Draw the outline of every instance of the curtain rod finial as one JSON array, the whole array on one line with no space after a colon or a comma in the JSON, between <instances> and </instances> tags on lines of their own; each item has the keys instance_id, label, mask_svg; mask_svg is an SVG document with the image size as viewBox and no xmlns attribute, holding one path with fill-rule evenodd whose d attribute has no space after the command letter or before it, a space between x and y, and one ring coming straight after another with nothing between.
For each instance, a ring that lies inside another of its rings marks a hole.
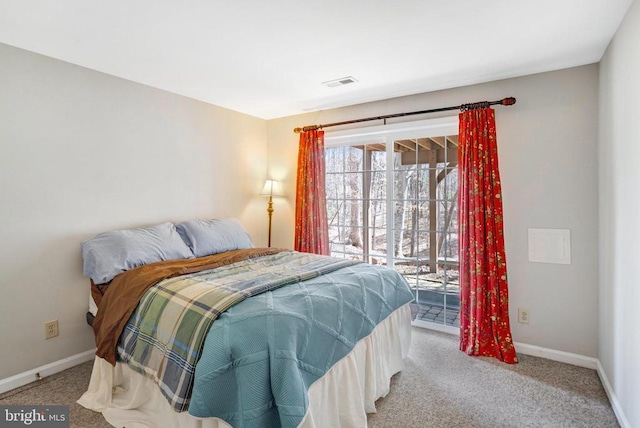
<instances>
[{"instance_id":1,"label":"curtain rod finial","mask_svg":"<svg viewBox=\"0 0 640 428\"><path fill-rule=\"evenodd\" d=\"M514 105L516 102L516 98L512 97L506 97L508 98L504 98L501 102L502 105L507 106Z\"/></svg>"},{"instance_id":2,"label":"curtain rod finial","mask_svg":"<svg viewBox=\"0 0 640 428\"><path fill-rule=\"evenodd\" d=\"M296 127L298 128L294 128L293 132L297 134L300 134L303 130L302 128Z\"/></svg>"}]
</instances>

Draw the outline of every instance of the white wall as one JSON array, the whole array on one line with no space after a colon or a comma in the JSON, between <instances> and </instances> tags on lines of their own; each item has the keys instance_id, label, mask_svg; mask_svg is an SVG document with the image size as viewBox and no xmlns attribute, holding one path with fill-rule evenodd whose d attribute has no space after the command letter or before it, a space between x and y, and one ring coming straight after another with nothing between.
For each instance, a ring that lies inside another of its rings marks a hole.
<instances>
[{"instance_id":1,"label":"white wall","mask_svg":"<svg viewBox=\"0 0 640 428\"><path fill-rule=\"evenodd\" d=\"M266 125L265 121L0 44L0 294L0 379L91 349L94 345L92 332L84 319L88 304L89 281L82 276L80 242L102 231L201 217L239 217L259 245L265 245L266 201L258 195L266 174ZM59 319L60 337L44 341L43 322Z\"/></svg>"},{"instance_id":2,"label":"white wall","mask_svg":"<svg viewBox=\"0 0 640 428\"><path fill-rule=\"evenodd\" d=\"M287 199L279 201L274 217L274 244L292 247L295 198L295 177L298 139L291 129L300 126L455 105L467 102L500 99L507 96L517 97L517 104L511 107L496 107L499 152L504 201L506 249L510 290L510 312L513 336L516 341L592 357L597 356L598 300L598 201L597 144L598 122L598 65L587 65L582 67L442 91L394 99L268 121L268 163L271 173L284 181ZM527 228L566 228L572 231L572 265L565 265L532 263L528 261ZM531 323L527 325L517 323L517 307L530 309ZM415 116L404 121L425 118Z\"/></svg>"},{"instance_id":3,"label":"white wall","mask_svg":"<svg viewBox=\"0 0 640 428\"><path fill-rule=\"evenodd\" d=\"M629 427L640 427L640 106L637 102L640 98L640 5L637 0L632 5L601 61L600 88L599 189L600 193L600 325L599 358L607 378L612 387L615 400L626 417Z\"/></svg>"}]
</instances>

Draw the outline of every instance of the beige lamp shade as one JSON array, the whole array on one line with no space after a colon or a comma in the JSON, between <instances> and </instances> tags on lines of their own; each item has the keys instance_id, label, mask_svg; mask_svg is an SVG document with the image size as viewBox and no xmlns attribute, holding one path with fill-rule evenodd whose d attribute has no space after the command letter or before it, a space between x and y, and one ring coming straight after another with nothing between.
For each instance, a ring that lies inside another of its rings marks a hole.
<instances>
[{"instance_id":1,"label":"beige lamp shade","mask_svg":"<svg viewBox=\"0 0 640 428\"><path fill-rule=\"evenodd\" d=\"M266 180L265 184L260 194L260 195L267 196L281 196L282 192L280 188L279 182L274 180Z\"/></svg>"}]
</instances>

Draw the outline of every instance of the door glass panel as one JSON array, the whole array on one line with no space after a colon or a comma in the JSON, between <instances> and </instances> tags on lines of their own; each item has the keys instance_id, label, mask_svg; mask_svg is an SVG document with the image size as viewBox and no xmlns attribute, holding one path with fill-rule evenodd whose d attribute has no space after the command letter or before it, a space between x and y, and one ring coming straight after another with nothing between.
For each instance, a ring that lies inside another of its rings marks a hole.
<instances>
[{"instance_id":1,"label":"door glass panel","mask_svg":"<svg viewBox=\"0 0 640 428\"><path fill-rule=\"evenodd\" d=\"M404 276L414 293L414 302L419 305L418 320L454 326L459 326L459 282L457 201L458 193L457 138L437 137L397 140L390 144L380 142L344 147L331 147L326 149L327 199L331 255L392 267Z\"/></svg>"}]
</instances>

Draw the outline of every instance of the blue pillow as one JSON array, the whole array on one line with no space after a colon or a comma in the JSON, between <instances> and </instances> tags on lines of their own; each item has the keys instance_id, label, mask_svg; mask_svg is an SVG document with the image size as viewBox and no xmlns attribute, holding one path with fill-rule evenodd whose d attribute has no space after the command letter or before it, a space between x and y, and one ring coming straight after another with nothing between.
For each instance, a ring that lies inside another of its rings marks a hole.
<instances>
[{"instance_id":1,"label":"blue pillow","mask_svg":"<svg viewBox=\"0 0 640 428\"><path fill-rule=\"evenodd\" d=\"M227 218L225 219L197 220L187 221L176 225L176 229L180 235L196 257L201 257L228 251L240 249L253 248L253 243L251 238L238 220L233 218Z\"/></svg>"},{"instance_id":2,"label":"blue pillow","mask_svg":"<svg viewBox=\"0 0 640 428\"><path fill-rule=\"evenodd\" d=\"M193 254L177 233L175 226L168 222L158 225L149 227L126 230L119 230L102 233L81 244L83 259L83 269L84 275L92 279L94 283L99 284L106 283L112 280L117 274L139 266L154 262L166 260L193 258Z\"/></svg>"}]
</instances>

